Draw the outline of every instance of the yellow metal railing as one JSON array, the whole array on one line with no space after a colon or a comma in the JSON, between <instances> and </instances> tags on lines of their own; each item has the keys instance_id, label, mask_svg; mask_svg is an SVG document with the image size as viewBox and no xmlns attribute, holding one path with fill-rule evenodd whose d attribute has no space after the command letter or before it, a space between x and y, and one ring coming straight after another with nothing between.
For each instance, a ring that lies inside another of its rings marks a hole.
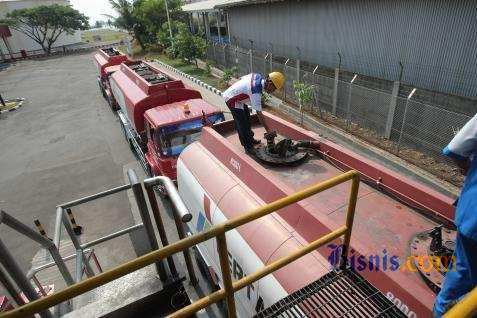
<instances>
[{"instance_id":1,"label":"yellow metal railing","mask_svg":"<svg viewBox=\"0 0 477 318\"><path fill-rule=\"evenodd\" d=\"M471 292L467 294L464 298L450 309L444 316L446 318L457 318L474 317L475 314L477 314L477 286Z\"/></svg>"},{"instance_id":2,"label":"yellow metal railing","mask_svg":"<svg viewBox=\"0 0 477 318\"><path fill-rule=\"evenodd\" d=\"M36 313L70 299L165 258L212 238L216 238L218 249L223 282L223 288L198 300L174 313L169 317L185 317L223 299L227 300L228 317L236 317L234 293L245 287L324 245L344 235L342 258L346 258L351 235L359 184L359 175L357 171L350 171L340 175L258 208L246 214L214 226L208 230L181 240L160 249L151 252L126 263L77 283L51 295L32 302L1 315L2 318L22 317ZM280 209L297 202L352 179L351 188L345 225L312 242L306 246L290 254L267 265L261 269L237 281L232 282L228 260L227 244L225 233Z\"/></svg>"}]
</instances>

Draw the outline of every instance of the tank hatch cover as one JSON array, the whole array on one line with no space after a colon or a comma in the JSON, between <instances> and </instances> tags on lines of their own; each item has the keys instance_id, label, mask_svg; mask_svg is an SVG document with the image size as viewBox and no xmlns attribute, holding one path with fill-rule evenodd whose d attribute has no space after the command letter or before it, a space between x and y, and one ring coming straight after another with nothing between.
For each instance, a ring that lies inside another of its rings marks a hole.
<instances>
[{"instance_id":1,"label":"tank hatch cover","mask_svg":"<svg viewBox=\"0 0 477 318\"><path fill-rule=\"evenodd\" d=\"M357 273L348 268L344 270L335 270L330 272L314 282L300 289L284 298L267 308L257 313L254 317L260 318L269 317L403 317L407 317L402 311L398 309L394 303Z\"/></svg>"},{"instance_id":2,"label":"tank hatch cover","mask_svg":"<svg viewBox=\"0 0 477 318\"><path fill-rule=\"evenodd\" d=\"M411 253L414 265L432 291L437 294L439 292L446 273L451 270L453 270L453 266L455 266L453 255L455 249L456 231L441 226L437 226L431 230L419 233L414 237L411 243Z\"/></svg>"},{"instance_id":3,"label":"tank hatch cover","mask_svg":"<svg viewBox=\"0 0 477 318\"><path fill-rule=\"evenodd\" d=\"M155 84L164 83L170 81L169 77L162 73L158 72L154 70L148 65L143 63L138 64L133 65L135 64L129 66L132 70L144 79L149 83L154 85Z\"/></svg>"},{"instance_id":4,"label":"tank hatch cover","mask_svg":"<svg viewBox=\"0 0 477 318\"><path fill-rule=\"evenodd\" d=\"M273 165L295 165L300 163L305 160L308 156L308 152L304 151L298 147L296 143L290 139L283 139L276 143L275 144L275 139L278 135L274 132L270 133L264 135L267 141L267 145L262 145L255 149L255 156L261 161L268 164Z\"/></svg>"}]
</instances>

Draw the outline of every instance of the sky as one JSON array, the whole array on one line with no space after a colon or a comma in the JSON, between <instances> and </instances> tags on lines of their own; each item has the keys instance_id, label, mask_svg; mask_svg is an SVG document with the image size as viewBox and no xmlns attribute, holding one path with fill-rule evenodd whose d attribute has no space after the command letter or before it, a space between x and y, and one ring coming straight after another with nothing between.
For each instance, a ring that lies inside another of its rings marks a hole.
<instances>
[{"instance_id":1,"label":"sky","mask_svg":"<svg viewBox=\"0 0 477 318\"><path fill-rule=\"evenodd\" d=\"M90 25L94 24L98 20L104 21L108 19L101 14L115 15L114 11L111 7L108 0L70 0L71 5L76 9L90 18Z\"/></svg>"}]
</instances>

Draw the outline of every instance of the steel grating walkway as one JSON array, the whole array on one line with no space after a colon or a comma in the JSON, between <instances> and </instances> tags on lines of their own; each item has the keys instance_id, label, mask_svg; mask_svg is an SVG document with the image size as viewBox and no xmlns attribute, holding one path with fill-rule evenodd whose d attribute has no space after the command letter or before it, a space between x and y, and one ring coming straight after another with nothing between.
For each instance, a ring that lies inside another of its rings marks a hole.
<instances>
[{"instance_id":1,"label":"steel grating walkway","mask_svg":"<svg viewBox=\"0 0 477 318\"><path fill-rule=\"evenodd\" d=\"M381 317L406 317L406 315L402 312L378 290L357 273L349 269L344 270L335 270L325 275L318 280L293 293L267 308L258 313L255 317L259 318L266 317Z\"/></svg>"}]
</instances>

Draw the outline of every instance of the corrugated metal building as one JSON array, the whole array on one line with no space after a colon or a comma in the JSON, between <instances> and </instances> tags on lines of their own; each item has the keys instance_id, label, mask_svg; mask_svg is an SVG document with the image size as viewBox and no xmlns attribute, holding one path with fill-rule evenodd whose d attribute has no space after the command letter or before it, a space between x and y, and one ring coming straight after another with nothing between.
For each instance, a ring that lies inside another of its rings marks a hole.
<instances>
[{"instance_id":1,"label":"corrugated metal building","mask_svg":"<svg viewBox=\"0 0 477 318\"><path fill-rule=\"evenodd\" d=\"M231 38L244 47L250 47L249 40L253 40L254 49L264 51L272 49L274 54L294 58L300 55L302 60L333 68L338 67L339 60L338 51L341 56L341 68L364 75L392 80L398 80L400 73L399 61L403 64L402 82L422 88L468 97L477 97L477 0L409 0L403 1L381 0L327 0L253 1L249 0L209 1L202 2L210 13L211 7L219 12L223 12L228 22L227 28ZM195 3L194 12L201 12L199 3Z\"/></svg>"}]
</instances>

